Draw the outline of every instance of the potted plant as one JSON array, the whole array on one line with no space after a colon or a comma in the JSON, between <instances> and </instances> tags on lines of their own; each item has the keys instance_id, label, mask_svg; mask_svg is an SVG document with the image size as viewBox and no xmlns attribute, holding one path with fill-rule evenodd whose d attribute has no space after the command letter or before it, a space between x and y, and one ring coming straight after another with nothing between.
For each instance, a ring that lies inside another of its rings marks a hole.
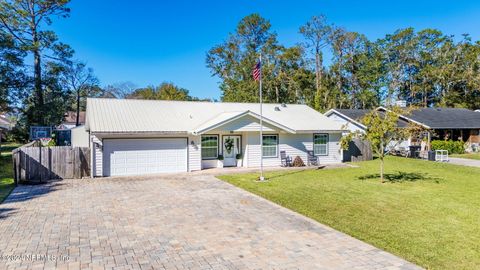
<instances>
[{"instance_id":1,"label":"potted plant","mask_svg":"<svg viewBox=\"0 0 480 270\"><path fill-rule=\"evenodd\" d=\"M236 163L237 167L242 167L243 165L242 154L237 154L236 157L237 162Z\"/></svg>"},{"instance_id":2,"label":"potted plant","mask_svg":"<svg viewBox=\"0 0 480 270\"><path fill-rule=\"evenodd\" d=\"M224 165L223 161L224 159L223 155L218 155L218 160L217 167L219 168L223 168L223 163Z\"/></svg>"}]
</instances>

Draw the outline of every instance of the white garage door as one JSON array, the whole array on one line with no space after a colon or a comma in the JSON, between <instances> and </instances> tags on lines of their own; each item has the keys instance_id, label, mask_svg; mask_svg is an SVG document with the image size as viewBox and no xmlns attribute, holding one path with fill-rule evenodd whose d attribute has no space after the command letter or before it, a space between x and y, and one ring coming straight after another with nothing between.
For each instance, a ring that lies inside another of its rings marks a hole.
<instances>
[{"instance_id":1,"label":"white garage door","mask_svg":"<svg viewBox=\"0 0 480 270\"><path fill-rule=\"evenodd\" d=\"M111 139L103 141L104 149L104 174L107 176L133 175L174 172L183 172L187 171L187 138L163 138L161 139Z\"/></svg>"}]
</instances>

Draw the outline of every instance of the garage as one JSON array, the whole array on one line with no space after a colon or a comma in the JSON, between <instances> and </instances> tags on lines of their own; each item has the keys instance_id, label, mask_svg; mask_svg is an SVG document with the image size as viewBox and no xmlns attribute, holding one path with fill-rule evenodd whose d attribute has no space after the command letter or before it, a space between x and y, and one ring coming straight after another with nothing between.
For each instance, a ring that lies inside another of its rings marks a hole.
<instances>
[{"instance_id":1,"label":"garage","mask_svg":"<svg viewBox=\"0 0 480 270\"><path fill-rule=\"evenodd\" d=\"M157 138L155 139L103 139L103 152L104 176L138 175L160 173L187 172L187 138Z\"/></svg>"}]
</instances>

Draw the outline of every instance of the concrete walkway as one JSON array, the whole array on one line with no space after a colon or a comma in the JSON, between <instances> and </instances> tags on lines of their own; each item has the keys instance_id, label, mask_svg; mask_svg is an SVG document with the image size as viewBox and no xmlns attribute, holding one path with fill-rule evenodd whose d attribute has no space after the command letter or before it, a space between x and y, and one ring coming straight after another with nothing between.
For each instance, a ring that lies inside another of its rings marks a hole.
<instances>
[{"instance_id":1,"label":"concrete walkway","mask_svg":"<svg viewBox=\"0 0 480 270\"><path fill-rule=\"evenodd\" d=\"M66 180L42 185L17 187L0 208L0 269L218 269L418 269L418 267L397 257L302 216L219 180L208 174L183 174L158 177L140 177L125 179Z\"/></svg>"},{"instance_id":2,"label":"concrete walkway","mask_svg":"<svg viewBox=\"0 0 480 270\"><path fill-rule=\"evenodd\" d=\"M463 158L449 157L449 163L459 165L475 167L480 167L480 160L467 159Z\"/></svg>"}]
</instances>

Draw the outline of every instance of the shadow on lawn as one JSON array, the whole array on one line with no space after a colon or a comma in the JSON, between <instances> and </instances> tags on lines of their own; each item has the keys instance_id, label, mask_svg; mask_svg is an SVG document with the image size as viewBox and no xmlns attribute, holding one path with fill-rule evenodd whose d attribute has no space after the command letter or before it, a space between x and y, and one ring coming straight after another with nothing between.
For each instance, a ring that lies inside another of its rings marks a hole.
<instances>
[{"instance_id":1,"label":"shadow on lawn","mask_svg":"<svg viewBox=\"0 0 480 270\"><path fill-rule=\"evenodd\" d=\"M300 170L286 171L287 172L277 174L273 176L268 177L269 180L277 178L281 178L285 176L293 175L304 172L304 171L308 169L298 169Z\"/></svg>"},{"instance_id":2,"label":"shadow on lawn","mask_svg":"<svg viewBox=\"0 0 480 270\"><path fill-rule=\"evenodd\" d=\"M406 172L398 171L394 173L385 173L384 176L385 182L395 183L408 182L412 182L428 180L432 180L436 183L440 183L441 178L431 176L426 173L410 172ZM380 174L369 174L362 176L358 177L359 180L380 179Z\"/></svg>"}]
</instances>

